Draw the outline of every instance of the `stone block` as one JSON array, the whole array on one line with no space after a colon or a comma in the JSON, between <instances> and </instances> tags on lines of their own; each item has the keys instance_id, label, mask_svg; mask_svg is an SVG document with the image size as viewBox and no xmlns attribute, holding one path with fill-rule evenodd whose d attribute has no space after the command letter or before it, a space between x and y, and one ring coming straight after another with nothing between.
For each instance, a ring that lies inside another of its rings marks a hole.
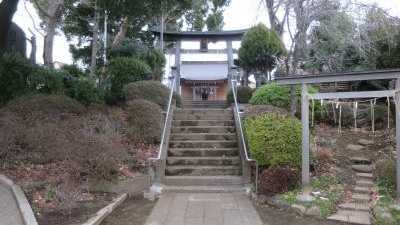
<instances>
[{"instance_id":1,"label":"stone block","mask_svg":"<svg viewBox=\"0 0 400 225\"><path fill-rule=\"evenodd\" d=\"M306 215L313 216L320 216L321 212L320 208L317 206L313 206L311 207L306 211Z\"/></svg>"},{"instance_id":2,"label":"stone block","mask_svg":"<svg viewBox=\"0 0 400 225\"><path fill-rule=\"evenodd\" d=\"M300 205L295 204L291 205L291 208L294 212L302 215L305 214L306 210L306 209L305 207L301 205Z\"/></svg>"},{"instance_id":3,"label":"stone block","mask_svg":"<svg viewBox=\"0 0 400 225\"><path fill-rule=\"evenodd\" d=\"M358 144L365 146L373 145L374 143L374 141L372 140L359 139L358 142Z\"/></svg>"},{"instance_id":4,"label":"stone block","mask_svg":"<svg viewBox=\"0 0 400 225\"><path fill-rule=\"evenodd\" d=\"M374 167L369 165L352 165L352 169L357 172L368 173L370 173L374 171Z\"/></svg>"},{"instance_id":5,"label":"stone block","mask_svg":"<svg viewBox=\"0 0 400 225\"><path fill-rule=\"evenodd\" d=\"M352 151L359 151L365 148L364 146L360 145L358 145L350 144L346 146L346 149Z\"/></svg>"},{"instance_id":6,"label":"stone block","mask_svg":"<svg viewBox=\"0 0 400 225\"><path fill-rule=\"evenodd\" d=\"M349 159L352 163L359 164L370 164L370 160L368 158L362 157L350 157Z\"/></svg>"}]
</instances>

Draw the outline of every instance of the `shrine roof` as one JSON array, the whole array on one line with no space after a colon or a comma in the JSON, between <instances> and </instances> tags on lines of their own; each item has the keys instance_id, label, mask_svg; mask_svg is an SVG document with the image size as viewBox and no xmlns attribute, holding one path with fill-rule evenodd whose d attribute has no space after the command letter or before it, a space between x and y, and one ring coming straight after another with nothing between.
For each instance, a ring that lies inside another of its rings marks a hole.
<instances>
[{"instance_id":1,"label":"shrine roof","mask_svg":"<svg viewBox=\"0 0 400 225\"><path fill-rule=\"evenodd\" d=\"M196 80L200 81L202 80L206 81L217 80L222 80L227 78L228 72L228 65L226 61L220 61L196 62L198 61L192 62L194 61L190 62L185 61L187 62L182 62L182 64L180 70L181 78L188 80Z\"/></svg>"}]
</instances>

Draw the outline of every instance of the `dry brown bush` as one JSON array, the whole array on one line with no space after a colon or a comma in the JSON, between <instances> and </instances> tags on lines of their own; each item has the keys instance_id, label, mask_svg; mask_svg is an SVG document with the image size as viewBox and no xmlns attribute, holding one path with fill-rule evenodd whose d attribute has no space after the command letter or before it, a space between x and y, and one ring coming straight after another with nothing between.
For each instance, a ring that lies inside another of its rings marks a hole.
<instances>
[{"instance_id":1,"label":"dry brown bush","mask_svg":"<svg viewBox=\"0 0 400 225\"><path fill-rule=\"evenodd\" d=\"M127 102L127 117L129 124L128 135L131 140L135 143L139 143L154 144L159 143L163 126L163 121L162 108L155 103L143 99L139 99Z\"/></svg>"},{"instance_id":2,"label":"dry brown bush","mask_svg":"<svg viewBox=\"0 0 400 225\"><path fill-rule=\"evenodd\" d=\"M300 174L299 169L288 166L272 166L266 169L261 172L260 177L258 188L259 192L267 196L271 196L289 191L292 188L299 183L300 179Z\"/></svg>"},{"instance_id":3,"label":"dry brown bush","mask_svg":"<svg viewBox=\"0 0 400 225\"><path fill-rule=\"evenodd\" d=\"M9 162L21 162L37 164L44 164L54 162L62 162L66 167L67 172L71 178L78 180L110 180L124 159L128 157L129 141L124 134L124 127L120 122L120 118L114 116L114 110L102 105L93 105L86 108L74 100L64 96L40 95L22 97L12 101L0 110L0 161Z\"/></svg>"}]
</instances>

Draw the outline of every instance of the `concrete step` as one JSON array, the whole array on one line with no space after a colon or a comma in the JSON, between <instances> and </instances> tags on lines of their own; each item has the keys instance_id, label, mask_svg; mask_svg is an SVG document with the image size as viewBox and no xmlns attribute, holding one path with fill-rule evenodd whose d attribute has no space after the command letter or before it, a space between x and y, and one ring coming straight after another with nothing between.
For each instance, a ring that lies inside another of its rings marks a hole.
<instances>
[{"instance_id":1,"label":"concrete step","mask_svg":"<svg viewBox=\"0 0 400 225\"><path fill-rule=\"evenodd\" d=\"M357 186L355 187L354 188L354 193L364 194L368 194L368 195L372 193L373 191L368 187Z\"/></svg>"},{"instance_id":2,"label":"concrete step","mask_svg":"<svg viewBox=\"0 0 400 225\"><path fill-rule=\"evenodd\" d=\"M172 126L171 131L171 133L235 133L236 135L236 130L235 126Z\"/></svg>"},{"instance_id":3,"label":"concrete step","mask_svg":"<svg viewBox=\"0 0 400 225\"><path fill-rule=\"evenodd\" d=\"M183 114L219 114L227 114L231 115L233 113L232 109L177 109L174 111L174 115Z\"/></svg>"},{"instance_id":4,"label":"concrete step","mask_svg":"<svg viewBox=\"0 0 400 225\"><path fill-rule=\"evenodd\" d=\"M368 212L370 211L370 207L366 204L358 203L353 203L347 202L349 203L343 203L338 205L338 208L344 210L349 210L360 211L364 211Z\"/></svg>"},{"instance_id":5,"label":"concrete step","mask_svg":"<svg viewBox=\"0 0 400 225\"><path fill-rule=\"evenodd\" d=\"M226 101L218 101L212 100L209 100L205 101L183 101L183 105L182 103L183 108L189 109L194 108L219 108L223 109L228 107L228 105Z\"/></svg>"},{"instance_id":6,"label":"concrete step","mask_svg":"<svg viewBox=\"0 0 400 225\"><path fill-rule=\"evenodd\" d=\"M192 165L176 166L172 166L166 165L165 175L169 176L171 175L182 176L186 175L191 176L213 176L234 175L239 175L241 174L241 170L240 166L231 166L233 165L227 166L202 166Z\"/></svg>"},{"instance_id":7,"label":"concrete step","mask_svg":"<svg viewBox=\"0 0 400 225\"><path fill-rule=\"evenodd\" d=\"M195 157L191 156L189 157L167 157L167 165L238 165L240 164L240 160L239 156L227 157Z\"/></svg>"},{"instance_id":8,"label":"concrete step","mask_svg":"<svg viewBox=\"0 0 400 225\"><path fill-rule=\"evenodd\" d=\"M231 193L246 194L247 192L248 187L241 185L233 185L231 186L164 186L163 189L163 193Z\"/></svg>"},{"instance_id":9,"label":"concrete step","mask_svg":"<svg viewBox=\"0 0 400 225\"><path fill-rule=\"evenodd\" d=\"M166 176L164 182L164 184L168 185L177 186L226 186L239 185L243 185L243 178L240 176Z\"/></svg>"},{"instance_id":10,"label":"concrete step","mask_svg":"<svg viewBox=\"0 0 400 225\"><path fill-rule=\"evenodd\" d=\"M235 126L235 124L234 120L173 120L172 122L172 126Z\"/></svg>"},{"instance_id":11,"label":"concrete step","mask_svg":"<svg viewBox=\"0 0 400 225\"><path fill-rule=\"evenodd\" d=\"M194 148L168 148L168 156L189 156L193 157L200 156L238 156L239 152L238 148L200 148L202 149Z\"/></svg>"},{"instance_id":12,"label":"concrete step","mask_svg":"<svg viewBox=\"0 0 400 225\"><path fill-rule=\"evenodd\" d=\"M370 187L373 185L373 182L369 180L357 180L356 183L357 186Z\"/></svg>"},{"instance_id":13,"label":"concrete step","mask_svg":"<svg viewBox=\"0 0 400 225\"><path fill-rule=\"evenodd\" d=\"M201 141L205 141L210 140L208 141L215 140L237 140L237 134L235 133L225 133L227 134L219 133L173 133L175 134L171 134L171 139L169 140L176 141L188 141L192 140Z\"/></svg>"},{"instance_id":14,"label":"concrete step","mask_svg":"<svg viewBox=\"0 0 400 225\"><path fill-rule=\"evenodd\" d=\"M372 180L373 176L373 174L371 173L356 173L356 177L359 179L370 180Z\"/></svg>"},{"instance_id":15,"label":"concrete step","mask_svg":"<svg viewBox=\"0 0 400 225\"><path fill-rule=\"evenodd\" d=\"M230 114L174 114L173 119L176 120L233 120L234 118L233 114L232 113Z\"/></svg>"},{"instance_id":16,"label":"concrete step","mask_svg":"<svg viewBox=\"0 0 400 225\"><path fill-rule=\"evenodd\" d=\"M356 202L367 203L370 201L370 197L369 194L365 194L353 193L350 198L350 202Z\"/></svg>"},{"instance_id":17,"label":"concrete step","mask_svg":"<svg viewBox=\"0 0 400 225\"><path fill-rule=\"evenodd\" d=\"M233 148L238 147L238 145L237 140L218 140L216 141L170 141L169 143L169 147L174 148Z\"/></svg>"}]
</instances>

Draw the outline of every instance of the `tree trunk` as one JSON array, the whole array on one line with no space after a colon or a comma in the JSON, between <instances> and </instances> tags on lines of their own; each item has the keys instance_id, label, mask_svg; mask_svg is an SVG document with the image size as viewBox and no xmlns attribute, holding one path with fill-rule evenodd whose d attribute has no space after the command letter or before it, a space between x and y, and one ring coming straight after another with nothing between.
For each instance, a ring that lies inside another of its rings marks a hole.
<instances>
[{"instance_id":1,"label":"tree trunk","mask_svg":"<svg viewBox=\"0 0 400 225\"><path fill-rule=\"evenodd\" d=\"M94 76L96 71L97 65L97 55L99 48L98 39L99 41L99 21L100 15L97 9L97 6L95 6L95 18L93 28L92 48L91 59L91 64L90 73L93 77Z\"/></svg>"},{"instance_id":2,"label":"tree trunk","mask_svg":"<svg viewBox=\"0 0 400 225\"><path fill-rule=\"evenodd\" d=\"M122 43L125 37L128 30L130 21L128 17L129 16L125 16L123 20L123 22L116 36L115 37L111 47L111 51L112 50ZM107 72L106 65L103 65L102 70L101 77L100 81L101 85L104 85L106 81L108 76Z\"/></svg>"},{"instance_id":3,"label":"tree trunk","mask_svg":"<svg viewBox=\"0 0 400 225\"><path fill-rule=\"evenodd\" d=\"M37 49L36 36L32 36L30 40L31 46L30 60L33 64L36 64L36 53Z\"/></svg>"},{"instance_id":4,"label":"tree trunk","mask_svg":"<svg viewBox=\"0 0 400 225\"><path fill-rule=\"evenodd\" d=\"M64 3L64 0L54 0L48 1L49 5L49 7L47 11L46 11L42 8L41 7L37 1L38 0L35 0L36 7L37 7L39 11L43 13L46 18L47 16L46 27L46 34L44 38L43 60L45 65L48 66L53 66L53 53L54 41L54 37L56 33L56 29L58 24L58 19L61 11L61 7Z\"/></svg>"},{"instance_id":5,"label":"tree trunk","mask_svg":"<svg viewBox=\"0 0 400 225\"><path fill-rule=\"evenodd\" d=\"M13 16L17 9L18 4L19 0L3 0L0 4L0 60L5 52L6 45L9 29L10 28Z\"/></svg>"},{"instance_id":6,"label":"tree trunk","mask_svg":"<svg viewBox=\"0 0 400 225\"><path fill-rule=\"evenodd\" d=\"M113 49L119 45L122 44L123 40L125 37L128 30L130 20L129 20L128 16L125 16L123 20L123 22L112 44L111 49Z\"/></svg>"},{"instance_id":7,"label":"tree trunk","mask_svg":"<svg viewBox=\"0 0 400 225\"><path fill-rule=\"evenodd\" d=\"M52 18L48 18L46 36L45 34L44 40L44 44L43 55L44 65L48 66L53 67L53 51L54 41L55 31L57 24L57 22L55 18L54 17Z\"/></svg>"}]
</instances>

